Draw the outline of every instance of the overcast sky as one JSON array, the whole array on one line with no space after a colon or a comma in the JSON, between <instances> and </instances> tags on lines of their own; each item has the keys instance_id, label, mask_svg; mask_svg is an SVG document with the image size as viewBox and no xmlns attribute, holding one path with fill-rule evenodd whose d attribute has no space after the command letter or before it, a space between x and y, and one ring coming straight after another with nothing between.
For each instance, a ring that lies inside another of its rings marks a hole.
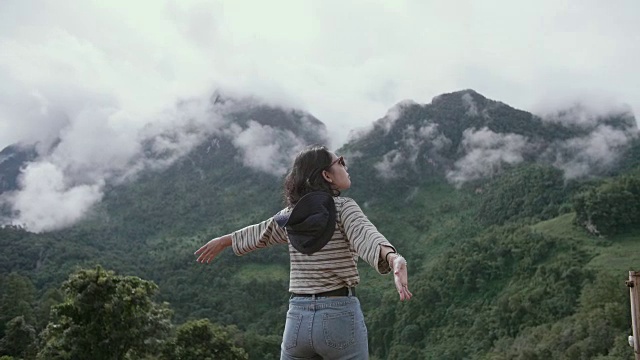
<instances>
[{"instance_id":1,"label":"overcast sky","mask_svg":"<svg viewBox=\"0 0 640 360\"><path fill-rule=\"evenodd\" d=\"M603 112L627 103L636 114L640 113L640 72L637 65L640 54L640 0L435 1L425 0L399 1L291 0L287 1L125 0L0 0L0 149L17 142L44 144L59 138L56 151L29 165L23 172L20 191L6 198L20 214L19 222L41 231L71 224L102 197L104 182L115 181L147 165L139 160L142 139L169 129L189 128L189 120L208 131L222 123L206 117L206 100L215 89L238 95L254 95L270 103L306 110L327 124L332 149L344 144L351 130L365 128L399 102L407 99L428 104L435 95L469 88L495 100L539 114L569 106L578 101L588 102L590 108ZM203 136L176 130L177 136L156 139L154 144L178 157ZM273 129L255 127L239 134L236 143L250 155L255 131L270 133ZM189 99L186 107L176 108L177 101Z\"/></svg>"},{"instance_id":2,"label":"overcast sky","mask_svg":"<svg viewBox=\"0 0 640 360\"><path fill-rule=\"evenodd\" d=\"M604 104L625 103L640 112L640 72L636 66L640 55L640 1L561 0L537 1L324 1L204 1L116 0L90 1L4 0L0 2L0 148L21 140L36 140L61 130L90 107L110 107L119 117L102 117L115 132L134 130L155 119L157 113L171 107L177 98L204 96L216 87L258 95L268 100L309 111L328 125L335 148L346 140L348 130L365 126L384 115L393 104L408 98L426 104L437 94L471 88L486 96L529 111L541 111L580 99L596 100Z\"/></svg>"}]
</instances>

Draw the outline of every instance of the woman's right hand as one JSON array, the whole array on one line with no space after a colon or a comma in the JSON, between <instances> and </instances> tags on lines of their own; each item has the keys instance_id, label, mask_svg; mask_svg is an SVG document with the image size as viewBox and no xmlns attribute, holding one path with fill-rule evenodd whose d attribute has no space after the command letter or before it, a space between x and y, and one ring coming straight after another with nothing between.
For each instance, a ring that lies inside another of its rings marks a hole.
<instances>
[{"instance_id":1,"label":"woman's right hand","mask_svg":"<svg viewBox=\"0 0 640 360\"><path fill-rule=\"evenodd\" d=\"M399 295L401 301L408 300L414 295L408 290L408 283L407 264L405 258L397 254L394 254L393 265L392 264L394 275L394 282Z\"/></svg>"},{"instance_id":2,"label":"woman's right hand","mask_svg":"<svg viewBox=\"0 0 640 360\"><path fill-rule=\"evenodd\" d=\"M208 263L212 260L221 252L226 248L232 245L232 239L231 235L227 235L212 239L196 251L194 254L198 256L196 261L202 263Z\"/></svg>"}]
</instances>

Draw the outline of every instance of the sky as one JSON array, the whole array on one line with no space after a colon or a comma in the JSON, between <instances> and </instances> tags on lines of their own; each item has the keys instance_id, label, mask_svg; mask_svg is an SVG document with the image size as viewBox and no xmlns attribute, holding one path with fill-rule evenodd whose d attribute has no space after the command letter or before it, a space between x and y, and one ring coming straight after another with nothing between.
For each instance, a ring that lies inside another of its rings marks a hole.
<instances>
[{"instance_id":1,"label":"sky","mask_svg":"<svg viewBox=\"0 0 640 360\"><path fill-rule=\"evenodd\" d=\"M36 143L45 148L57 139L61 142L55 153L25 169L23 196L10 200L15 204L30 204L39 199L48 199L52 209L62 202L70 207L68 219L49 219L55 224L71 222L102 197L104 182L122 174L141 151L141 136L194 121L202 127L212 122L201 107L216 89L242 96L254 96L272 104L308 111L326 124L332 149L346 142L350 133L370 126L396 104L408 100L426 104L439 94L471 88L487 97L541 115L582 101L601 109L628 105L636 115L640 113L640 73L636 67L640 53L640 2L636 0L604 1L539 0L527 2L503 0L471 1L388 0L370 1L306 1L102 0L29 0L4 0L0 2L0 149L15 143ZM22 212L34 223L47 216L24 206ZM185 112L175 104L186 100L194 105ZM237 143L250 142L245 135Z\"/></svg>"}]
</instances>

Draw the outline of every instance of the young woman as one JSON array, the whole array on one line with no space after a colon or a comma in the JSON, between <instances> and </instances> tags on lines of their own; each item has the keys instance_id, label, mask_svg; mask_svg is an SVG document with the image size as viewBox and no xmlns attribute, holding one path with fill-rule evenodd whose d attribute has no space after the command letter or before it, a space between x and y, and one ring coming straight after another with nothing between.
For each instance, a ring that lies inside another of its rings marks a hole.
<instances>
[{"instance_id":1,"label":"young woman","mask_svg":"<svg viewBox=\"0 0 640 360\"><path fill-rule=\"evenodd\" d=\"M357 268L357 257L361 258L383 275L393 270L395 285L401 301L410 299L412 295L407 286L407 272L406 261L368 219L353 199L339 196L341 191L350 188L351 183L344 158L329 151L323 146L310 146L298 154L285 180L284 191L287 207L276 215L268 220L211 240L195 252L199 263L208 263L227 247L232 247L235 254L242 255L257 249L277 244L288 244L290 256L290 299L281 348L281 359L368 359L367 332L359 301L354 290L360 280Z\"/></svg>"}]
</instances>

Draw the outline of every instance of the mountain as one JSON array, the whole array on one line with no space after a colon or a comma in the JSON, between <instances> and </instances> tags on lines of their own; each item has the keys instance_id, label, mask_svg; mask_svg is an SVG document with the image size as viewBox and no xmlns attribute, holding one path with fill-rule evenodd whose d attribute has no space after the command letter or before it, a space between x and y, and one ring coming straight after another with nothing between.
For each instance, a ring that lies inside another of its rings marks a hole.
<instances>
[{"instance_id":1,"label":"mountain","mask_svg":"<svg viewBox=\"0 0 640 360\"><path fill-rule=\"evenodd\" d=\"M18 189L18 177L20 173L21 167L29 161L33 160L38 156L34 147L21 147L16 145L12 145L5 148L0 151L0 194L10 191Z\"/></svg>"},{"instance_id":2,"label":"mountain","mask_svg":"<svg viewBox=\"0 0 640 360\"><path fill-rule=\"evenodd\" d=\"M367 172L367 178L374 169L377 175L387 179L400 178L405 182L422 183L425 177L433 175L446 178L456 184L491 176L502 170L505 165L523 162L538 162L552 164L565 169L575 163L588 167L588 173L576 173L576 176L587 175L602 175L616 166L615 159L584 159L580 151L589 150L589 141L607 142L613 139L614 144L604 144L607 150L604 156L620 155L631 140L637 137L637 125L632 115L626 111L593 116L592 120L579 122L577 118L584 117L586 110L579 106L564 110L544 119L532 114L486 98L471 89L436 96L431 103L423 105L410 101L401 102L391 109L386 116L376 121L371 130L356 137L344 146L344 150L356 157L366 153L366 161L356 174Z\"/></svg>"},{"instance_id":3,"label":"mountain","mask_svg":"<svg viewBox=\"0 0 640 360\"><path fill-rule=\"evenodd\" d=\"M592 115L583 107L575 106L543 118L487 98L470 89L438 96L426 105L404 100L368 128L354 135L337 153L346 157L353 186L345 195L355 198L376 225L409 261L410 285L415 297L410 303L399 304L390 277L381 277L362 263L358 294L366 314L372 359L511 359L526 353L531 358L625 359L628 318L628 293L624 284L625 272L636 266L640 235L633 218L619 234L597 236L589 233L575 220L581 216L574 199L607 194L638 177L637 125L626 111ZM17 227L0 228L0 274L19 273L29 277L44 300L46 291L58 286L76 266L101 266L152 280L160 286L161 299L170 302L176 323L204 317L221 324L237 326L244 334L252 358L276 358L286 310L289 258L285 247L270 248L238 258L229 251L207 266L195 263L192 253L208 239L265 219L282 208L282 177L295 152L306 144L326 142L326 130L319 120L301 111L274 107L252 99L238 99L215 93L205 106L207 118L186 122L182 127L149 131L143 142L144 153L135 158L142 170L125 179L106 183L102 200L75 226L36 234ZM16 173L3 172L0 176L16 185ZM178 146L185 137L196 139L188 146Z\"/></svg>"}]
</instances>

